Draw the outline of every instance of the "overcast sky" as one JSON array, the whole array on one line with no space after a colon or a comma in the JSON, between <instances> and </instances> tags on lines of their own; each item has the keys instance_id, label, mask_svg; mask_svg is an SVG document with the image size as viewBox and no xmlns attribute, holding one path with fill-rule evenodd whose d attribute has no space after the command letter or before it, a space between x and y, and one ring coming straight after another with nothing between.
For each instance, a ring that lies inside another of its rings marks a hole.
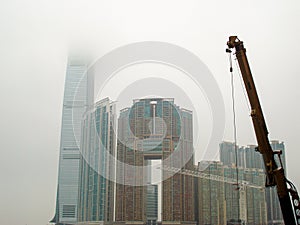
<instances>
[{"instance_id":1,"label":"overcast sky","mask_svg":"<svg viewBox=\"0 0 300 225\"><path fill-rule=\"evenodd\" d=\"M300 130L300 114L299 97L300 69L299 65L300 53L300 14L300 4L299 0L279 1L270 0L264 1L255 0L243 1L204 1L198 0L182 1L170 0L134 1L126 0L120 1L32 0L28 1L12 0L2 0L0 10L0 88L1 116L0 120L1 148L0 176L1 180L0 199L0 223L8 225L36 225L47 224L54 214L56 193L62 105L67 58L70 51L81 49L85 51L94 50L98 57L120 46L139 41L162 41L178 45L196 54L207 66L214 76L223 95L226 112L226 127L224 133L224 140L233 140L230 88L230 79L228 57L225 50L227 40L230 35L238 35L244 42L270 133L270 139L280 140L285 142L289 178L300 188L299 162L300 154L298 141ZM249 113L239 80L237 70L235 68L236 82L238 145L256 144Z\"/></svg>"}]
</instances>

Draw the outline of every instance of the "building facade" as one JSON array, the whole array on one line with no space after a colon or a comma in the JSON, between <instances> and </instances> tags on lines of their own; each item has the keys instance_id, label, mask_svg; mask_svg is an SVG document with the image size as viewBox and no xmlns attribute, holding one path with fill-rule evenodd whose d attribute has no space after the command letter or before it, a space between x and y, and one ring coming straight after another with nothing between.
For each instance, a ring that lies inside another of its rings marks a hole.
<instances>
[{"instance_id":1,"label":"building facade","mask_svg":"<svg viewBox=\"0 0 300 225\"><path fill-rule=\"evenodd\" d=\"M58 180L55 216L51 222L59 224L72 224L77 221L79 176L80 145L81 127L81 121L83 113L86 111L89 99L88 90L88 79L86 75L87 64L84 60L73 58L68 61L65 81L65 85L62 114L61 137L59 159Z\"/></svg>"},{"instance_id":2,"label":"building facade","mask_svg":"<svg viewBox=\"0 0 300 225\"><path fill-rule=\"evenodd\" d=\"M147 188L147 161L153 159L162 159L162 166L170 166L178 168L183 167L189 169L193 169L193 138L192 115L191 111L185 110L180 108L174 104L174 99L154 98L134 100L133 107L122 110L118 122L118 135L117 156L118 160L124 163L117 168L117 174L119 182L116 187L116 217L116 221L134 221L142 223L146 222ZM170 175L168 171L162 171L162 221L164 224L173 223L189 222L194 223L194 193L193 178L189 176L178 174Z\"/></svg>"},{"instance_id":3,"label":"building facade","mask_svg":"<svg viewBox=\"0 0 300 225\"><path fill-rule=\"evenodd\" d=\"M115 130L116 110L115 105L107 98L96 103L85 115L83 119L82 126L81 151L80 162L79 190L78 209L78 222L89 221L113 221L114 203L114 165L113 158L115 155L115 140L116 142Z\"/></svg>"},{"instance_id":4,"label":"building facade","mask_svg":"<svg viewBox=\"0 0 300 225\"><path fill-rule=\"evenodd\" d=\"M254 175L251 179L247 174L251 169L258 170L264 170L264 163L261 154L257 151L255 145L249 145L247 146L237 147L237 158L239 170L243 172L243 176L247 175L247 180L256 178ZM267 187L269 188L264 188L267 213L267 225L279 225L284 224L281 210L280 205L275 187ZM231 166L235 166L235 147L234 143L230 142L222 142L220 145L220 157L221 161L224 165ZM273 150L281 150L282 152L281 158L284 168L286 168L285 153L285 147L283 142L278 141L274 140L269 142ZM280 166L279 157L275 156L276 163ZM264 180L262 177L258 179ZM264 181L262 185L264 187ZM251 208L249 205L249 211Z\"/></svg>"},{"instance_id":5,"label":"building facade","mask_svg":"<svg viewBox=\"0 0 300 225\"><path fill-rule=\"evenodd\" d=\"M198 224L223 225L243 224L252 225L267 225L267 220L265 190L263 186L264 180L264 173L262 169L248 168L238 168L239 185L236 184L237 172L236 167L225 165L221 162L213 161L203 161L198 164L198 172L209 175L210 176L201 176L197 178L198 182L198 207L197 220Z\"/></svg>"},{"instance_id":6,"label":"building facade","mask_svg":"<svg viewBox=\"0 0 300 225\"><path fill-rule=\"evenodd\" d=\"M264 169L264 165L262 157L260 153L256 151L256 146L254 145L240 146L235 146L234 142L230 142L226 141L228 142L222 142L220 145L220 161L225 165L231 166L235 166L237 161L237 166L243 168L253 168ZM236 153L237 150L237 155Z\"/></svg>"},{"instance_id":7,"label":"building facade","mask_svg":"<svg viewBox=\"0 0 300 225\"><path fill-rule=\"evenodd\" d=\"M158 185L147 185L147 192L146 215L147 225L155 225L157 224L158 216Z\"/></svg>"},{"instance_id":8,"label":"building facade","mask_svg":"<svg viewBox=\"0 0 300 225\"><path fill-rule=\"evenodd\" d=\"M266 191L264 187L265 177L264 171L262 169L252 168L246 168L242 170L243 174L243 179L248 182L257 186L257 189L246 185L241 187L240 195L241 215L244 215L244 219L242 216L241 218L246 221L250 225L263 224L263 225L267 224L267 208L265 191ZM245 206L242 205L245 201ZM243 208L244 206L244 210L242 212Z\"/></svg>"},{"instance_id":9,"label":"building facade","mask_svg":"<svg viewBox=\"0 0 300 225\"><path fill-rule=\"evenodd\" d=\"M195 213L198 215L197 221L199 225L205 224L226 225L226 212L225 189L225 184L224 182L208 179L201 178L197 178L197 187L198 187L197 191L198 195L197 200L197 206L196 210L199 212ZM198 168L196 169L200 172L211 175L216 175L221 177L224 176L224 167L221 162L213 161L203 161L198 163ZM206 168L203 170L200 168Z\"/></svg>"}]
</instances>

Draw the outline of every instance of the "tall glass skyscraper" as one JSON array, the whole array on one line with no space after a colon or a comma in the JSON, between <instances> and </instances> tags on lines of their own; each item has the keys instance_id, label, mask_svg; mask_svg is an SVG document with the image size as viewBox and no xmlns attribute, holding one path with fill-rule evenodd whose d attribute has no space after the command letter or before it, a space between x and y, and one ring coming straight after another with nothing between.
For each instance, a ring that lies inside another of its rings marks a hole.
<instances>
[{"instance_id":1,"label":"tall glass skyscraper","mask_svg":"<svg viewBox=\"0 0 300 225\"><path fill-rule=\"evenodd\" d=\"M113 221L114 203L114 184L113 180L114 176L114 165L113 158L108 156L115 156L115 142L116 138L115 133L115 126L116 110L115 105L107 98L96 103L95 106L86 113L83 120L82 127L81 152L82 151L80 162L80 172L78 212L78 222L93 221Z\"/></svg>"},{"instance_id":2,"label":"tall glass skyscraper","mask_svg":"<svg viewBox=\"0 0 300 225\"><path fill-rule=\"evenodd\" d=\"M80 146L81 124L82 115L86 111L89 99L88 92L88 83L89 81L86 74L87 64L84 60L73 58L68 60L65 82L62 116L61 137L59 160L58 181L56 203L56 210L54 218L51 222L58 224L72 224L77 221L78 197L79 166L80 154Z\"/></svg>"}]
</instances>

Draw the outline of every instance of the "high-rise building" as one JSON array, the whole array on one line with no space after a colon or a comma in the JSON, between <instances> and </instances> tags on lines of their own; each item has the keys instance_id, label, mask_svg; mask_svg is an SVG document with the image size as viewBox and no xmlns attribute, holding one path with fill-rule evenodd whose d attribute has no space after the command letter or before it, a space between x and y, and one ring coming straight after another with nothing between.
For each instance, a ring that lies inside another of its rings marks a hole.
<instances>
[{"instance_id":1,"label":"high-rise building","mask_svg":"<svg viewBox=\"0 0 300 225\"><path fill-rule=\"evenodd\" d=\"M264 179L265 175L262 169L251 168L238 168L237 171L235 167L224 165L224 176L229 178L236 179L238 171L238 175L239 181L245 181L250 182L251 186L241 184L237 185L229 183L225 183L226 216L227 222L229 224L235 224L236 221L240 220L243 224L256 225L254 224L266 225L267 218L266 217L266 205L264 183Z\"/></svg>"},{"instance_id":2,"label":"high-rise building","mask_svg":"<svg viewBox=\"0 0 300 225\"><path fill-rule=\"evenodd\" d=\"M257 152L256 147L255 145L239 146L236 145L232 142L225 141L227 142L222 142L220 145L220 161L225 165L232 166L236 166L243 168L256 168L263 169L264 165L261 154Z\"/></svg>"},{"instance_id":3,"label":"high-rise building","mask_svg":"<svg viewBox=\"0 0 300 225\"><path fill-rule=\"evenodd\" d=\"M240 211L241 219L245 221L250 225L260 224L265 225L267 224L267 211L265 195L265 187L264 189L265 175L263 169L251 168L246 168L241 170L244 180L261 188L254 188L250 186L245 185L240 187Z\"/></svg>"},{"instance_id":4,"label":"high-rise building","mask_svg":"<svg viewBox=\"0 0 300 225\"><path fill-rule=\"evenodd\" d=\"M240 172L250 180L255 178L256 176L252 175L252 176L247 175L251 169L259 170L260 169L264 170L264 163L261 154L256 150L256 146L252 145L247 145L249 146L236 147L237 153L238 168ZM277 192L275 187L269 187L264 189L265 194L265 198L267 209L267 220L268 225L279 225L284 224L281 211L280 204L278 199ZM222 142L220 145L220 158L222 163L228 166L235 165L235 147L234 143L230 142ZM285 159L285 150L283 142L275 141L270 141L270 144L273 150L281 150L282 152L281 158L284 169L286 164ZM279 158L275 156L276 163L280 166L280 162ZM261 175L264 178L260 178L260 174L258 177L261 181L265 179L265 175ZM263 187L265 182L261 182ZM229 173L235 173L233 171ZM255 196L259 196L260 193ZM249 211L251 208L249 205ZM237 170L235 169L229 169L232 170ZM232 164L232 160L234 160ZM257 174L257 170L255 173ZM255 208L257 209L257 205Z\"/></svg>"},{"instance_id":5,"label":"high-rise building","mask_svg":"<svg viewBox=\"0 0 300 225\"><path fill-rule=\"evenodd\" d=\"M219 146L220 160L223 164L223 165L227 165L231 166L232 165L236 165L236 157L235 148L239 148L236 146L235 146L234 142L223 141Z\"/></svg>"},{"instance_id":6,"label":"high-rise building","mask_svg":"<svg viewBox=\"0 0 300 225\"><path fill-rule=\"evenodd\" d=\"M58 224L72 224L77 221L78 199L78 192L80 149L81 123L82 116L86 110L89 101L88 86L89 81L86 75L87 63L80 59L73 58L68 61L65 81L65 85L62 114L61 137L59 159L58 182L57 190L56 207L55 215L52 221Z\"/></svg>"},{"instance_id":7,"label":"high-rise building","mask_svg":"<svg viewBox=\"0 0 300 225\"><path fill-rule=\"evenodd\" d=\"M157 224L158 216L158 185L152 184L152 169L151 164L152 166L152 162L151 160L147 160L148 162L147 161L148 168L146 169L146 173L145 175L147 179L147 185L146 190L147 194L146 201L146 215L147 225L155 225ZM161 174L155 174L155 176L159 175Z\"/></svg>"},{"instance_id":8,"label":"high-rise building","mask_svg":"<svg viewBox=\"0 0 300 225\"><path fill-rule=\"evenodd\" d=\"M192 115L191 111L180 108L174 104L174 99L159 98L135 99L132 108L127 108L121 111L118 124L118 135L117 156L118 160L125 163L117 167L117 174L119 183L116 188L116 221L134 221L141 224L146 222L147 186L147 170L148 160L155 159L161 159L164 166L169 166L179 168L193 169L193 138ZM195 223L194 212L194 193L193 178L182 174L176 174L172 175L168 172L162 170L162 221L164 224L179 223L183 222L193 224Z\"/></svg>"},{"instance_id":9,"label":"high-rise building","mask_svg":"<svg viewBox=\"0 0 300 225\"><path fill-rule=\"evenodd\" d=\"M113 158L115 154L115 143L116 139L115 134L115 127L116 111L115 104L107 98L96 103L84 116L82 124L81 152L80 163L79 189L78 212L78 222L93 221L113 221L114 203L114 165Z\"/></svg>"},{"instance_id":10,"label":"high-rise building","mask_svg":"<svg viewBox=\"0 0 300 225\"><path fill-rule=\"evenodd\" d=\"M157 224L158 216L158 185L147 185L147 190L146 209L146 215L147 225L155 225Z\"/></svg>"},{"instance_id":11,"label":"high-rise building","mask_svg":"<svg viewBox=\"0 0 300 225\"><path fill-rule=\"evenodd\" d=\"M247 168L251 168L264 169L264 164L262 155L256 150L256 146L254 145L246 145L248 146L243 146L239 148L240 161L238 165L240 167Z\"/></svg>"},{"instance_id":12,"label":"high-rise building","mask_svg":"<svg viewBox=\"0 0 300 225\"><path fill-rule=\"evenodd\" d=\"M264 173L262 169L248 168L238 168L237 171L235 166L223 165L223 162L211 161L202 161L198 163L198 172L204 174L196 179L198 184L197 193L197 207L198 211L196 215L198 224L223 225L235 225L240 224L254 225L258 224L263 225L267 224L265 193L263 185L264 179ZM236 179L238 175L238 182Z\"/></svg>"},{"instance_id":13,"label":"high-rise building","mask_svg":"<svg viewBox=\"0 0 300 225\"><path fill-rule=\"evenodd\" d=\"M225 183L220 181L201 178L197 178L197 184L198 189L197 192L198 196L196 199L198 208L196 208L198 217L197 220L198 224L226 225L226 212L225 189ZM224 167L221 162L213 161L202 161L198 163L197 170L203 173L211 175L216 175L222 177L224 176ZM203 171L202 168L206 168Z\"/></svg>"},{"instance_id":14,"label":"high-rise building","mask_svg":"<svg viewBox=\"0 0 300 225\"><path fill-rule=\"evenodd\" d=\"M242 220L243 216L241 214L242 209L241 211L240 197L240 193L237 184L228 183L224 183L225 190L226 212L226 216L227 224L240 224L238 223L234 223L240 220ZM243 176L242 172L240 169L238 175L235 166L224 165L224 177L235 179L238 177L239 180L242 180Z\"/></svg>"}]
</instances>

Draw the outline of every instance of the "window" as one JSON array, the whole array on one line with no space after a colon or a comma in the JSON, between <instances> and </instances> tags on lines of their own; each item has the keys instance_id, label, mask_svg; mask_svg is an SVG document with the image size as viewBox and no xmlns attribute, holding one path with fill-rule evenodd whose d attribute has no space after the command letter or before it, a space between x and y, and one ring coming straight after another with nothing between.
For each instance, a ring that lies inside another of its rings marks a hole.
<instances>
[{"instance_id":1,"label":"window","mask_svg":"<svg viewBox=\"0 0 300 225\"><path fill-rule=\"evenodd\" d=\"M63 214L62 216L66 218L75 218L75 210L76 206L74 205L63 205L63 211L62 215Z\"/></svg>"}]
</instances>

